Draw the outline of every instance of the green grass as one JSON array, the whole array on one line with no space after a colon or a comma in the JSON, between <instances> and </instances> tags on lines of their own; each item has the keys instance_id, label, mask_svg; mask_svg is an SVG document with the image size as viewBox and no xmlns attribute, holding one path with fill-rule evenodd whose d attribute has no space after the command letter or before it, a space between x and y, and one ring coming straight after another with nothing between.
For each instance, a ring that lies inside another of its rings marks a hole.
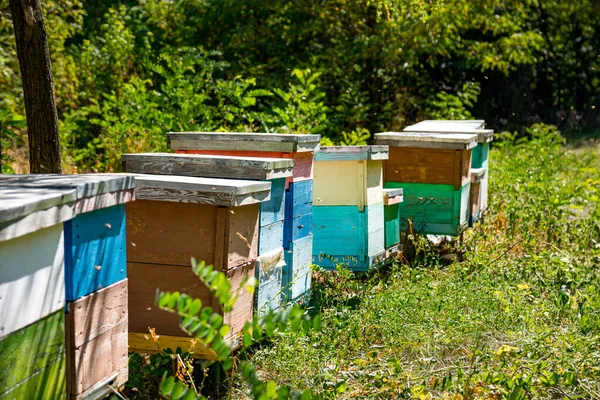
<instances>
[{"instance_id":1,"label":"green grass","mask_svg":"<svg viewBox=\"0 0 600 400\"><path fill-rule=\"evenodd\" d=\"M561 136L547 127L539 126L531 130L532 139L525 141L509 137L498 140L491 154L490 189L490 214L483 223L468 232L462 245L452 250L463 260L448 265L438 249L418 239L416 257L410 265L400 265L358 281L343 271L320 275L314 312L321 313L323 329L318 333L284 332L246 356L256 365L261 378L323 394L328 398L499 398L600 398L600 206L600 152L592 147L569 150L563 147ZM242 383L234 387L233 398L242 397L247 391Z\"/></svg>"}]
</instances>

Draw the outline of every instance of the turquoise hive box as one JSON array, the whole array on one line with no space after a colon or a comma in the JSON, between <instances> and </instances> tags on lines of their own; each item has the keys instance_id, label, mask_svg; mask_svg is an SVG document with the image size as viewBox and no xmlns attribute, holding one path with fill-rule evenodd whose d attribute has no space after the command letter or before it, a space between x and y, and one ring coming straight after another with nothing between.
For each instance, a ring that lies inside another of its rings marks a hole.
<instances>
[{"instance_id":1,"label":"turquoise hive box","mask_svg":"<svg viewBox=\"0 0 600 400\"><path fill-rule=\"evenodd\" d=\"M388 158L388 146L329 146L320 148L315 154L315 174L313 204L313 262L327 269L333 268L338 264L342 264L354 271L366 271L386 260L385 225L385 211L383 189L383 161Z\"/></svg>"}]
</instances>

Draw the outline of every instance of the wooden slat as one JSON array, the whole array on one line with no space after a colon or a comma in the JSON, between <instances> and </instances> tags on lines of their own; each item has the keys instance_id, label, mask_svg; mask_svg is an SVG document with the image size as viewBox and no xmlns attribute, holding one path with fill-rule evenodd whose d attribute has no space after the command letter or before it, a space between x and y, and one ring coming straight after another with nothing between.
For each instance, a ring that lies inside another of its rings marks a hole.
<instances>
[{"instance_id":1,"label":"wooden slat","mask_svg":"<svg viewBox=\"0 0 600 400\"><path fill-rule=\"evenodd\" d=\"M76 215L75 210L74 203L69 203L34 212L18 219L0 225L0 242L7 241L50 227L56 225L61 225L62 222L72 219Z\"/></svg>"},{"instance_id":2,"label":"wooden slat","mask_svg":"<svg viewBox=\"0 0 600 400\"><path fill-rule=\"evenodd\" d=\"M135 193L137 200L152 200L185 203L192 203L225 206L238 206L258 203L270 199L270 182L266 181L235 180L165 175L136 175L137 183Z\"/></svg>"},{"instance_id":3,"label":"wooden slat","mask_svg":"<svg viewBox=\"0 0 600 400\"><path fill-rule=\"evenodd\" d=\"M152 354L162 352L167 349L174 349L181 348L183 352L193 352L192 357L205 360L217 360L218 356L211 348L206 346L202 341L189 337L163 335L159 335L158 341L154 341L150 334L129 332L129 351L133 351L144 354Z\"/></svg>"},{"instance_id":4,"label":"wooden slat","mask_svg":"<svg viewBox=\"0 0 600 400\"><path fill-rule=\"evenodd\" d=\"M314 151L319 145L320 139L320 135L307 135L267 133L244 133L212 132L170 132L168 135L169 145L172 150L234 150L257 151L269 151L292 152Z\"/></svg>"},{"instance_id":5,"label":"wooden slat","mask_svg":"<svg viewBox=\"0 0 600 400\"><path fill-rule=\"evenodd\" d=\"M57 224L51 227L34 232L11 240L0 242L0 338L5 336L37 321L64 307L65 303L64 252L63 224Z\"/></svg>"},{"instance_id":6,"label":"wooden slat","mask_svg":"<svg viewBox=\"0 0 600 400\"><path fill-rule=\"evenodd\" d=\"M292 242L291 249L285 252L286 265L283 270L282 278L283 296L286 301L298 302L304 300L310 295L312 271L311 269L312 261L312 252L313 236L308 236Z\"/></svg>"},{"instance_id":7,"label":"wooden slat","mask_svg":"<svg viewBox=\"0 0 600 400\"><path fill-rule=\"evenodd\" d=\"M223 267L228 270L250 261L254 262L258 255L258 247L259 229L258 225L259 219L259 208L257 204L243 207L231 208L227 209L227 221L225 234L226 240L226 246L227 262Z\"/></svg>"},{"instance_id":8,"label":"wooden slat","mask_svg":"<svg viewBox=\"0 0 600 400\"><path fill-rule=\"evenodd\" d=\"M456 150L409 148L406 148L390 147L389 161L384 161L385 167L385 173L384 182L391 182L429 183L452 184L460 180L460 168L456 169L460 164L460 157L457 161Z\"/></svg>"},{"instance_id":9,"label":"wooden slat","mask_svg":"<svg viewBox=\"0 0 600 400\"><path fill-rule=\"evenodd\" d=\"M388 153L389 149L388 146L376 145L371 146L321 146L318 151L315 152L315 161L330 161L343 160L347 161L370 160L384 160L388 158Z\"/></svg>"},{"instance_id":10,"label":"wooden slat","mask_svg":"<svg viewBox=\"0 0 600 400\"><path fill-rule=\"evenodd\" d=\"M97 389L98 384L111 382L121 384L127 380L128 357L127 341L128 309L128 300L127 279L98 291L68 304L66 317L67 349L67 370L68 381L67 390L69 398L81 398L83 394L92 389Z\"/></svg>"},{"instance_id":11,"label":"wooden slat","mask_svg":"<svg viewBox=\"0 0 600 400\"><path fill-rule=\"evenodd\" d=\"M128 262L134 262L178 265L189 268L191 256L211 264L215 262L215 231L217 224L217 207L212 205L189 204L183 203L171 203L167 206L164 202L139 200L126 205L127 225L127 256Z\"/></svg>"},{"instance_id":12,"label":"wooden slat","mask_svg":"<svg viewBox=\"0 0 600 400\"><path fill-rule=\"evenodd\" d=\"M485 129L485 124L484 120L426 120L409 126L404 129L405 132L418 132L441 133L474 133L478 135L478 143L486 143L493 140L493 130L489 129Z\"/></svg>"},{"instance_id":13,"label":"wooden slat","mask_svg":"<svg viewBox=\"0 0 600 400\"><path fill-rule=\"evenodd\" d=\"M294 161L290 159L237 157L230 156L184 154L155 153L143 153L139 154L123 154L122 159L124 168L127 172L148 174L167 175L179 175L196 177L259 180L282 178L292 176Z\"/></svg>"},{"instance_id":14,"label":"wooden slat","mask_svg":"<svg viewBox=\"0 0 600 400\"><path fill-rule=\"evenodd\" d=\"M73 220L65 222L65 266L66 300L72 301L111 285L126 278L126 228L125 205L122 204L97 210L76 216Z\"/></svg>"},{"instance_id":15,"label":"wooden slat","mask_svg":"<svg viewBox=\"0 0 600 400\"><path fill-rule=\"evenodd\" d=\"M65 336L64 313L62 309L0 340L0 390L0 399L4 400L23 399L52 399L65 398Z\"/></svg>"},{"instance_id":16,"label":"wooden slat","mask_svg":"<svg viewBox=\"0 0 600 400\"><path fill-rule=\"evenodd\" d=\"M435 148L442 149L448 149L467 150L477 145L477 134L446 134L432 133L410 132L385 132L375 134L375 142L379 145L388 145L392 147Z\"/></svg>"},{"instance_id":17,"label":"wooden slat","mask_svg":"<svg viewBox=\"0 0 600 400\"><path fill-rule=\"evenodd\" d=\"M185 293L202 301L203 305L211 306L213 302L212 294L194 273L190 267L185 268L177 266L135 263L128 263L129 275L129 332L146 333L149 327L157 329L155 334L185 337L185 332L179 327L179 317L175 314L160 310L156 304L156 296L157 290ZM231 324L232 330L228 336L234 335L240 332L245 322L252 318L252 295L245 291L234 305L234 311L225 316L226 323ZM227 276L232 285L232 291L237 291L246 276L255 276L254 263L252 262L227 271Z\"/></svg>"},{"instance_id":18,"label":"wooden slat","mask_svg":"<svg viewBox=\"0 0 600 400\"><path fill-rule=\"evenodd\" d=\"M270 310L275 310L279 308L281 304L282 284L282 272L285 265L284 256L284 250L282 246L269 252L262 253L257 260L256 269L256 277L258 281L258 286L255 291L254 298L254 307L256 312L260 315L266 313Z\"/></svg>"},{"instance_id":19,"label":"wooden slat","mask_svg":"<svg viewBox=\"0 0 600 400\"><path fill-rule=\"evenodd\" d=\"M261 255L282 247L283 246L284 226L284 221L282 220L259 228L259 245L258 254Z\"/></svg>"}]
</instances>

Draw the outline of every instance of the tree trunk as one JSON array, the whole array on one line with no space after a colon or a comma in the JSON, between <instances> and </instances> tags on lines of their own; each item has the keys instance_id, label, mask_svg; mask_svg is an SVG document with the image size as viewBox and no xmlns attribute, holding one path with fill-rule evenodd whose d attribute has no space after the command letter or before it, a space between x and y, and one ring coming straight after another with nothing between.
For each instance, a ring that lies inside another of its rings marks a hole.
<instances>
[{"instance_id":1,"label":"tree trunk","mask_svg":"<svg viewBox=\"0 0 600 400\"><path fill-rule=\"evenodd\" d=\"M40 0L10 0L10 5L16 41L18 58L21 72L26 112L29 146L30 173L61 173L61 166L60 147L58 127L58 119L54 94L54 88L48 42L43 17Z\"/></svg>"}]
</instances>

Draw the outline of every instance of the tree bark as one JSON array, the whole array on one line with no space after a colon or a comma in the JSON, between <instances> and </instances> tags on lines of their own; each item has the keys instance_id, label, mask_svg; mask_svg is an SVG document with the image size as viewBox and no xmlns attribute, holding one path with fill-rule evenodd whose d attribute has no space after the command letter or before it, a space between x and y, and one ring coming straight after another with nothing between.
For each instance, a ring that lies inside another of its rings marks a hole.
<instances>
[{"instance_id":1,"label":"tree bark","mask_svg":"<svg viewBox=\"0 0 600 400\"><path fill-rule=\"evenodd\" d=\"M17 53L21 72L24 95L29 143L30 173L61 173L60 144L58 126L58 119L55 100L53 80L47 35L45 28L40 0L10 0L10 6L17 47Z\"/></svg>"}]
</instances>

